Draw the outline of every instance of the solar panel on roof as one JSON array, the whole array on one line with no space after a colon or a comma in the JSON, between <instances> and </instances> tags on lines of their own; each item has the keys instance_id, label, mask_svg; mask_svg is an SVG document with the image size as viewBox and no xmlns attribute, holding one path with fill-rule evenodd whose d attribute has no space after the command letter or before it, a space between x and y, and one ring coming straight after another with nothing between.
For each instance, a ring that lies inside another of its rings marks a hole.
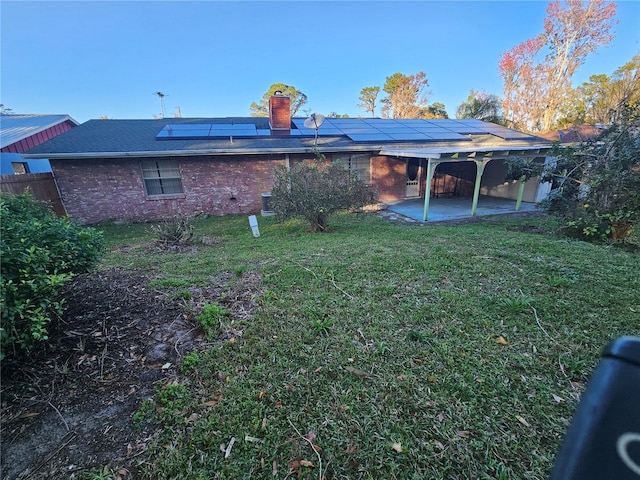
<instances>
[{"instance_id":1,"label":"solar panel on roof","mask_svg":"<svg viewBox=\"0 0 640 480\"><path fill-rule=\"evenodd\" d=\"M165 125L163 129L169 129L174 131L187 130L209 130L212 125L210 124L195 124L185 123L183 124L171 124Z\"/></svg>"},{"instance_id":2,"label":"solar panel on roof","mask_svg":"<svg viewBox=\"0 0 640 480\"><path fill-rule=\"evenodd\" d=\"M343 127L339 129L343 132L343 133L348 135L353 133L354 134L364 134L375 133L379 131L375 129L370 127L368 128L363 128L357 127L359 128L351 127Z\"/></svg>"},{"instance_id":3,"label":"solar panel on roof","mask_svg":"<svg viewBox=\"0 0 640 480\"><path fill-rule=\"evenodd\" d=\"M213 128L209 134L210 137L218 137L241 136L257 136L257 131L254 126L254 128L240 129L219 129L215 130Z\"/></svg>"},{"instance_id":4,"label":"solar panel on roof","mask_svg":"<svg viewBox=\"0 0 640 480\"><path fill-rule=\"evenodd\" d=\"M369 133L365 134L349 134L348 136L352 141L357 142L382 141L392 141L393 139L388 135L381 133Z\"/></svg>"},{"instance_id":5,"label":"solar panel on roof","mask_svg":"<svg viewBox=\"0 0 640 480\"><path fill-rule=\"evenodd\" d=\"M463 135L453 132L441 132L443 133L435 132L431 132L426 134L434 140L464 140L466 141L471 139Z\"/></svg>"},{"instance_id":6,"label":"solar panel on roof","mask_svg":"<svg viewBox=\"0 0 640 480\"><path fill-rule=\"evenodd\" d=\"M379 131L387 133L389 133L411 131L415 132L415 130L408 127L404 125L382 125L377 127L376 127Z\"/></svg>"},{"instance_id":7,"label":"solar panel on roof","mask_svg":"<svg viewBox=\"0 0 640 480\"><path fill-rule=\"evenodd\" d=\"M212 124L211 126L211 130L240 130L255 129L255 125L251 124Z\"/></svg>"},{"instance_id":8,"label":"solar panel on roof","mask_svg":"<svg viewBox=\"0 0 640 480\"><path fill-rule=\"evenodd\" d=\"M394 140L428 140L428 138L425 134L416 132L410 133L412 132L403 132L399 133L390 133L389 136Z\"/></svg>"}]
</instances>

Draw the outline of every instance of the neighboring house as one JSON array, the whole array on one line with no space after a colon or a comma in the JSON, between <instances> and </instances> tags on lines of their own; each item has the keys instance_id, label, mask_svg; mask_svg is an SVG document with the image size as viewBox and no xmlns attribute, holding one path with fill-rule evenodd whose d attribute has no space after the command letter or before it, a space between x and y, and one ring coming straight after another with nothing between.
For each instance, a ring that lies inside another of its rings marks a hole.
<instances>
[{"instance_id":1,"label":"neighboring house","mask_svg":"<svg viewBox=\"0 0 640 480\"><path fill-rule=\"evenodd\" d=\"M50 172L51 168L48 159L38 159L26 160L21 154L69 130L79 124L68 115L13 114L0 114L0 175Z\"/></svg>"},{"instance_id":2,"label":"neighboring house","mask_svg":"<svg viewBox=\"0 0 640 480\"><path fill-rule=\"evenodd\" d=\"M592 125L580 125L578 126L570 127L565 129L546 132L538 134L539 137L556 142L558 142L563 145L568 145L582 143L596 138L603 132L604 127Z\"/></svg>"},{"instance_id":3,"label":"neighboring house","mask_svg":"<svg viewBox=\"0 0 640 480\"><path fill-rule=\"evenodd\" d=\"M315 147L331 161L343 161L363 179L376 188L380 201L390 203L412 198L425 198L425 221L429 198L438 195L467 195L476 203L479 194L517 199L518 186L505 180L504 158L516 155L544 160L550 141L477 120L402 120L367 118L326 119L317 130L304 127L304 118L290 118L288 97L276 95L270 99L270 117L178 118L147 120L91 120L29 151L26 158L49 158L68 215L86 223L114 220L149 220L169 217L177 213L192 214L203 212L215 215L259 213L264 207L264 193L270 191L274 181L274 169L278 166L291 167L299 162L313 160ZM546 191L533 180L526 183L524 201L538 202Z\"/></svg>"}]
</instances>

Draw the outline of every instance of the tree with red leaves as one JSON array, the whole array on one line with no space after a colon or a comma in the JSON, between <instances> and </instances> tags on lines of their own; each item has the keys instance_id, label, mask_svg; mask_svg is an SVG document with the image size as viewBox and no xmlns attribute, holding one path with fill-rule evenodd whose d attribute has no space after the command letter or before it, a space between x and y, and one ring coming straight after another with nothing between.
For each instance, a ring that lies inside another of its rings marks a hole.
<instances>
[{"instance_id":1,"label":"tree with red leaves","mask_svg":"<svg viewBox=\"0 0 640 480\"><path fill-rule=\"evenodd\" d=\"M571 87L571 79L577 70L584 62L589 54L612 40L611 30L614 23L616 4L601 0L568 0L564 2L554 0L548 4L543 33L516 46L502 55L499 64L500 73L504 81L504 92L503 109L505 117L512 128L532 132L547 131L554 128L561 113L561 107Z\"/></svg>"}]
</instances>

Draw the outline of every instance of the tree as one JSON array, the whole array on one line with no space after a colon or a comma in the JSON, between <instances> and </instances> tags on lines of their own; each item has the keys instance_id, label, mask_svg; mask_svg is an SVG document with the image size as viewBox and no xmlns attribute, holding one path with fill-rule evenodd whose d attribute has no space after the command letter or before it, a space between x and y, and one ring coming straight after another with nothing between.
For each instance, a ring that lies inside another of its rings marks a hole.
<instances>
[{"instance_id":1,"label":"tree","mask_svg":"<svg viewBox=\"0 0 640 480\"><path fill-rule=\"evenodd\" d=\"M440 102L435 102L425 107L421 107L418 111L417 118L430 119L448 119L449 117L444 104Z\"/></svg>"},{"instance_id":2,"label":"tree","mask_svg":"<svg viewBox=\"0 0 640 480\"><path fill-rule=\"evenodd\" d=\"M456 119L463 119L467 118L472 119L476 119L497 124L504 124L504 119L502 115L502 104L501 100L498 96L484 92L477 92L472 89L466 101L461 103L458 107L456 113Z\"/></svg>"},{"instance_id":3,"label":"tree","mask_svg":"<svg viewBox=\"0 0 640 480\"><path fill-rule=\"evenodd\" d=\"M421 107L424 107L427 103L430 92L424 90L429 86L425 72L418 72L417 74L408 76L400 73L396 73L386 79L383 90L388 96L381 101L384 105L382 111L384 118L417 118Z\"/></svg>"},{"instance_id":4,"label":"tree","mask_svg":"<svg viewBox=\"0 0 640 480\"><path fill-rule=\"evenodd\" d=\"M619 122L619 115L623 110L625 105L632 106L640 102L640 55L636 55L628 62L613 73L611 77L605 74L592 75L588 81L569 92L570 99L563 109L563 116L559 122L562 127L586 124L603 124L607 125Z\"/></svg>"},{"instance_id":5,"label":"tree","mask_svg":"<svg viewBox=\"0 0 640 480\"><path fill-rule=\"evenodd\" d=\"M375 202L376 198L375 192L344 165L338 162L326 162L322 154L317 153L318 158L314 162L297 164L289 170L284 167L276 168L276 180L271 192L272 196L271 205L275 213L281 218L286 218L296 216L302 216L309 222L312 232L328 232L328 217L336 212L349 209L362 207Z\"/></svg>"},{"instance_id":6,"label":"tree","mask_svg":"<svg viewBox=\"0 0 640 480\"><path fill-rule=\"evenodd\" d=\"M361 90L359 100L362 102L357 106L363 109L373 117L375 117L375 111L377 104L377 100L380 90L380 86L375 86L371 87L366 87Z\"/></svg>"},{"instance_id":7,"label":"tree","mask_svg":"<svg viewBox=\"0 0 640 480\"><path fill-rule=\"evenodd\" d=\"M531 132L552 130L556 125L561 108L571 87L571 79L579 66L583 64L587 56L601 46L610 42L613 37L610 32L615 14L616 6L603 0L568 0L562 3L558 0L554 0L548 4L543 33L516 46L502 55L499 64L499 70L504 82L503 112L511 127Z\"/></svg>"},{"instance_id":8,"label":"tree","mask_svg":"<svg viewBox=\"0 0 640 480\"><path fill-rule=\"evenodd\" d=\"M269 98L274 95L276 91L280 91L284 95L290 97L291 101L291 116L293 117L307 102L307 96L303 93L292 86L281 83L273 83L263 96L259 103L253 102L250 106L250 112L251 116L260 117L268 116L269 112Z\"/></svg>"},{"instance_id":9,"label":"tree","mask_svg":"<svg viewBox=\"0 0 640 480\"><path fill-rule=\"evenodd\" d=\"M328 118L349 118L349 115L345 113L346 114L340 114L336 112L330 112L325 116Z\"/></svg>"},{"instance_id":10,"label":"tree","mask_svg":"<svg viewBox=\"0 0 640 480\"><path fill-rule=\"evenodd\" d=\"M622 107L619 113L621 121L608 128L597 138L572 147L557 147L554 161L543 167L535 163L525 164L516 160L511 170L512 176L525 175L529 178L541 173L541 179L552 183L551 195L542 203L547 209L565 219L569 231L581 237L617 241L626 241L633 230L640 224L640 105Z\"/></svg>"}]
</instances>

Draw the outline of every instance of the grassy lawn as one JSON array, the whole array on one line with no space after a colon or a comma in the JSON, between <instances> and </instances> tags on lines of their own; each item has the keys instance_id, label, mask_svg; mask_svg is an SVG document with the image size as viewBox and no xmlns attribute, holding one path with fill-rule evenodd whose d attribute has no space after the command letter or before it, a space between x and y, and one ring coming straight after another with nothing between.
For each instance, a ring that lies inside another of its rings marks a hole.
<instances>
[{"instance_id":1,"label":"grassy lawn","mask_svg":"<svg viewBox=\"0 0 640 480\"><path fill-rule=\"evenodd\" d=\"M246 216L205 219L196 222L196 238L205 235L217 239L212 246L198 245L194 251L160 253L148 248L153 238L145 225L104 227L110 250L102 265L142 270L155 280L156 287L173 294L187 286L205 288L225 274L231 288L249 276L262 278L253 295L260 306L251 318L225 318L213 322L215 334L205 350L184 356L181 375L171 384L159 386L154 400L140 406L138 421L161 421L163 431L150 445L142 464L146 479L324 478L332 479L543 479L548 476L555 454L581 393L607 341L621 335L640 335L640 255L618 248L575 241L553 235L554 220L542 218L495 218L472 224L449 226L397 226L370 214L332 217L332 234L309 234L303 222L259 218L262 237L253 239Z\"/></svg>"}]
</instances>

